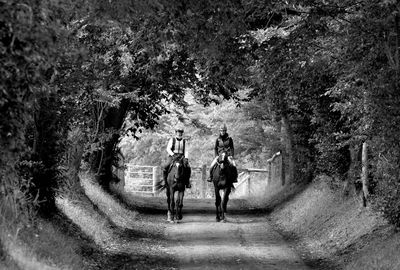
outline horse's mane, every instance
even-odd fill
[[[175,157],[172,163],[175,164],[177,162],[179,162],[185,165],[189,164],[188,163],[188,159],[183,156],[178,156],[176,157]]]

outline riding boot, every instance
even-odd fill
[[[191,188],[190,178],[186,178],[185,183],[185,187],[187,188]]]
[[[191,185],[189,181],[185,184],[186,188],[191,188]]]
[[[233,171],[233,183],[237,183],[238,181],[238,172],[236,167],[234,166],[232,167]]]

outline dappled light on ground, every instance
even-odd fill
[[[130,210],[120,203],[114,197],[107,193],[102,190],[99,186],[94,183],[88,175],[81,177],[81,182],[86,194],[93,204],[97,206],[100,212],[107,218],[115,225],[122,229],[126,229],[138,231],[138,232],[142,231],[142,234],[147,234],[158,233],[156,228],[153,223],[143,220],[140,216],[137,211]]]
[[[272,193],[270,202],[275,205],[274,211],[268,215],[260,210],[253,211],[254,203],[250,204],[245,200],[233,199],[228,203],[227,223],[215,222],[214,199],[185,199],[183,218],[179,223],[167,223],[165,213],[166,205],[165,198],[149,197],[141,197],[128,193],[119,193],[118,198],[105,192],[86,177],[82,182],[87,198],[73,200],[65,196],[57,196],[57,206],[72,223],[78,227],[82,234],[92,240],[94,244],[80,244],[59,236],[51,240],[65,243],[65,256],[82,256],[84,263],[83,269],[257,269],[341,269],[347,259],[347,269],[365,269],[370,266],[383,266],[391,270],[397,263],[394,250],[398,250],[400,237],[387,238],[393,234],[380,217],[374,214],[368,209],[361,209],[353,203],[352,198],[345,200],[322,185],[312,185],[291,198],[293,190],[289,189],[278,194],[280,203],[276,203]],[[64,257],[61,262],[37,256],[26,247],[13,245],[6,250],[21,269],[82,269],[74,258],[70,262]],[[366,253],[351,257],[357,253],[357,249],[361,249]],[[51,249],[51,246],[40,246],[38,242],[38,249]],[[291,197],[290,201],[284,201],[281,197]],[[286,237],[281,236],[276,230],[285,233]],[[47,234],[52,232],[49,228],[45,230]],[[268,202],[268,198],[264,198],[264,203]],[[387,243],[383,246],[382,239]],[[369,242],[377,244],[372,246]]]
[[[303,262],[301,258],[293,251],[285,240],[275,231],[268,224],[264,218],[253,215],[229,215],[228,222],[224,223],[216,223],[212,215],[206,214],[190,214],[185,217],[184,221],[180,224],[168,226],[166,232],[168,236],[171,253],[178,259],[180,266],[184,269],[294,269],[298,270],[303,269],[309,269]]]
[[[84,233],[89,236],[99,245],[103,248],[107,250],[114,250],[112,247],[115,240],[115,235],[113,235],[113,231],[111,229],[108,225],[106,220],[99,214],[93,211],[89,211],[82,205],[72,201],[67,198],[58,197],[56,201],[57,205],[62,212],[68,217],[72,220],[72,222],[79,226]]]
[[[304,263],[301,257],[294,252],[289,245],[268,223],[262,213],[249,210],[249,204],[244,200],[235,199],[229,201],[227,223],[215,222],[215,201],[211,199],[184,199],[183,219],[175,224],[167,223],[164,211],[153,211],[143,207],[147,204],[156,209],[165,209],[166,201],[159,198],[143,197],[127,193],[120,194],[130,206],[147,211],[151,211],[155,223],[165,224],[165,238],[166,242],[163,251],[176,261],[178,269],[309,269]]]
[[[156,269],[160,269],[160,265],[167,262],[171,264],[170,260],[162,250],[163,241],[162,238],[162,226],[161,226],[143,218],[135,211],[128,210],[111,196],[103,191],[98,185],[83,180],[85,191],[91,202],[73,201],[66,197],[61,196],[57,198],[57,205],[62,212],[75,224],[81,229],[83,233],[94,241],[102,253],[107,254],[105,264],[102,269],[107,269],[112,265],[116,265],[117,269],[121,269],[118,267],[128,267],[125,269],[149,269],[152,267]]]
[[[34,253],[30,250],[26,248],[22,245],[19,245],[14,242],[9,242],[6,246],[6,250],[9,255],[18,266],[19,268],[28,270],[29,269],[36,270],[40,269],[47,270],[66,269],[70,269],[69,267],[51,266],[51,262],[44,262],[38,259]]]
[[[58,269],[82,269],[84,264],[79,253],[80,247],[80,241],[65,233],[55,219],[49,220],[41,218],[37,218],[32,225],[22,226],[14,233],[4,230],[1,231],[1,243],[7,256],[6,260],[2,261],[3,257],[0,256],[0,269],[4,270],[29,269],[35,270]]]
[[[95,184],[90,180],[89,176],[81,176],[81,183],[84,189],[85,193],[88,197],[99,209],[101,211],[107,215],[117,225],[121,227],[128,228],[132,228],[134,224],[130,222],[136,219],[138,213],[133,211],[128,210],[120,204],[110,195],[104,192],[99,186]]]

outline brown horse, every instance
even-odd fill
[[[219,156],[217,163],[214,168],[212,174],[212,179],[214,186],[216,201],[215,200],[216,212],[216,220],[217,222],[221,221],[224,222],[226,221],[227,205],[229,198],[231,192],[234,187],[233,182],[237,176],[237,172],[236,168],[231,165],[228,160],[228,156],[226,152],[222,152]],[[223,190],[223,196],[221,199],[220,191]]]
[[[166,188],[167,202],[168,206],[167,221],[172,222],[177,221],[182,219],[183,197],[184,197],[185,185],[189,183],[189,179],[191,174],[191,170],[186,158],[180,157],[173,162],[167,176]],[[175,194],[177,191],[177,198],[175,204]]]

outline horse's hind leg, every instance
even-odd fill
[[[181,220],[182,219],[182,215],[183,201],[184,193],[185,192],[182,191],[178,192],[177,201],[176,200],[177,214],[177,220]]]

